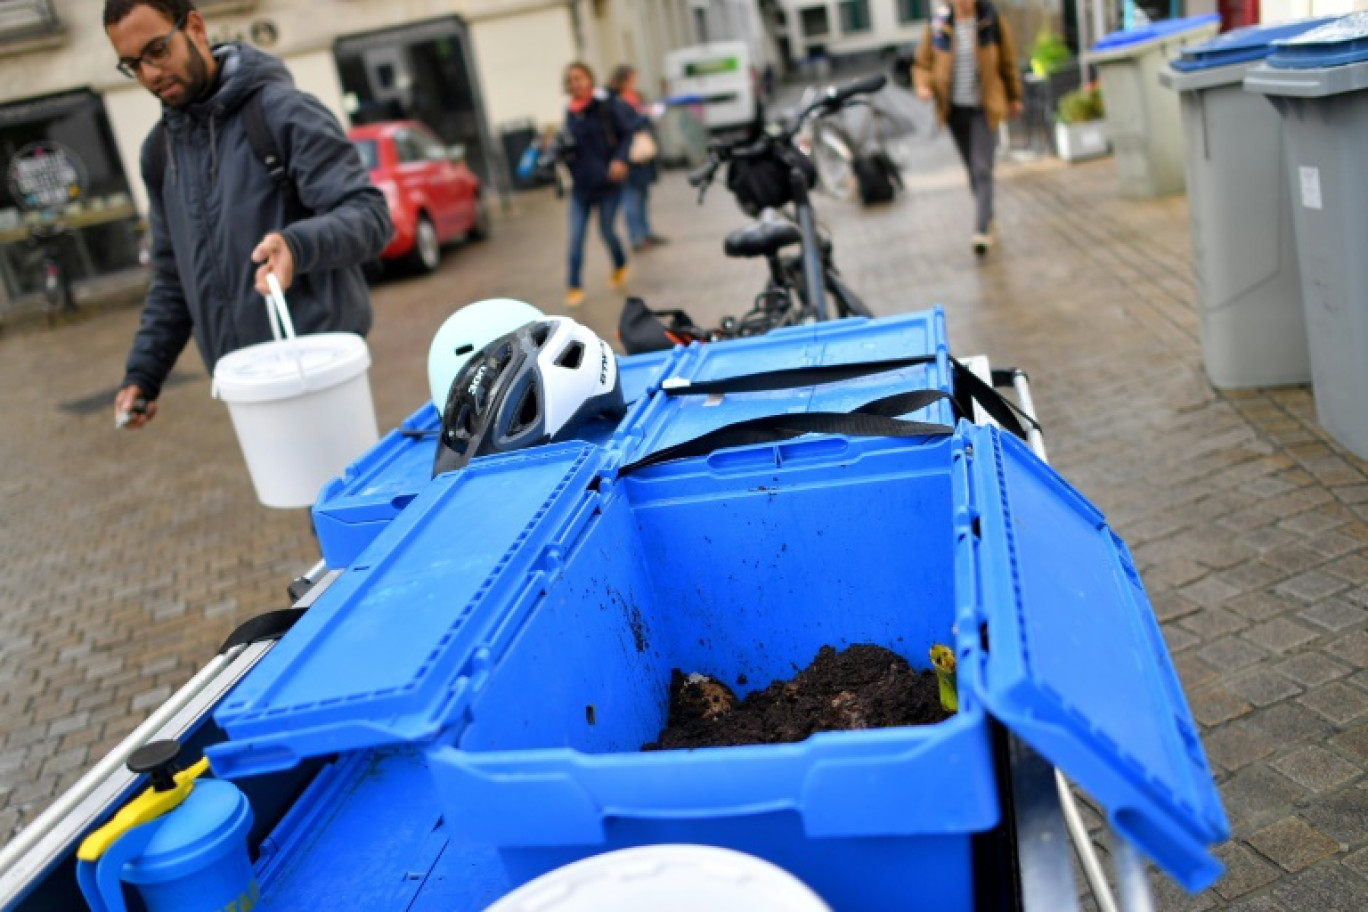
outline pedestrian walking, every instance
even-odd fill
[[[241,42],[210,47],[203,18],[190,0],[106,0],[104,28],[119,59],[118,69],[160,98],[163,114],[142,145],[140,167],[149,198],[151,281],[114,409],[121,425],[137,429],[153,418],[163,382],[192,335],[209,372],[225,353],[272,338],[265,305],[266,277],[271,272],[290,293],[291,316],[298,333],[341,331],[366,334],[373,316],[360,264],[377,258],[393,232],[387,206],[335,117],[319,101],[297,90],[281,61]]]
[[[621,65],[615,69],[609,84],[610,91],[633,110],[637,119],[629,154],[629,169],[623,190],[623,209],[630,242],[635,252],[666,243],[665,239],[655,234],[651,227],[649,216],[649,187],[657,181],[656,147],[652,125],[638,91],[637,72],[629,65]]]
[[[1017,117],[1022,109],[1022,90],[1012,32],[989,0],[953,0],[940,8],[925,28],[913,65],[913,78],[919,99],[934,100],[940,124],[948,126],[967,171],[976,206],[972,247],[982,257],[995,242],[993,202],[993,172],[997,128],[1006,116]]]
[[[620,289],[625,285],[628,269],[626,256],[613,225],[623,199],[623,185],[629,173],[629,153],[637,117],[630,107],[606,90],[597,88],[592,70],[585,63],[575,62],[567,66],[564,75],[564,88],[569,97],[564,125],[566,162],[572,181],[569,210],[568,280],[565,304],[575,308],[583,302],[582,275],[584,242],[590,216],[597,208],[599,230],[612,262],[610,286]]]

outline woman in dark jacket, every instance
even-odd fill
[[[629,173],[624,186],[623,209],[629,237],[633,250],[637,251],[664,243],[664,239],[655,234],[651,228],[648,209],[650,185],[658,178],[655,160],[641,162],[629,162]],[[616,68],[609,83],[609,88],[617,98],[629,105],[637,116],[637,132],[652,132],[652,127],[637,89],[637,72],[632,66],[623,64]]]
[[[591,211],[598,208],[600,233],[609,252],[613,266],[610,283],[615,289],[623,287],[627,274],[627,258],[615,232],[614,223],[623,198],[623,183],[628,175],[628,155],[637,117],[626,104],[606,92],[596,91],[593,73],[586,64],[575,62],[565,68],[565,91],[570,95],[564,129],[574,153],[567,156],[573,185],[570,197],[570,227],[566,305],[578,307],[584,298],[581,281],[584,242]]]

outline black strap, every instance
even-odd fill
[[[287,223],[292,223],[310,215],[299,197],[297,188],[289,175],[287,159],[278,146],[271,131],[265,112],[262,91],[258,90],[248,97],[242,108],[244,130],[249,144],[257,158],[261,161],[284,198]]]
[[[651,465],[709,454],[723,448],[782,441],[810,433],[843,434],[851,436],[871,436],[900,438],[949,435],[953,429],[945,425],[900,419],[895,416],[914,412],[949,396],[940,390],[916,390],[874,400],[848,413],[819,412],[773,415],[730,424],[684,442],[659,450],[621,468],[618,473],[619,477]]]
[[[937,355],[920,355],[905,358],[831,365],[806,366],[698,382],[667,382],[661,387],[668,396],[707,395],[781,390],[837,382],[892,370],[934,362]],[[1040,424],[956,359],[950,356],[956,397],[952,401],[959,417],[972,417],[972,404],[977,403],[1006,430],[1024,440],[1027,435],[1023,420],[1039,431]]]
[[[244,622],[235,629],[219,649],[217,653],[222,654],[239,645],[278,639],[291,629],[305,612],[306,608],[290,608],[266,612]]]

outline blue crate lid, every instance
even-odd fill
[[[1187,31],[1219,23],[1220,15],[1210,14],[1201,16],[1161,20],[1139,28],[1114,32],[1099,39],[1092,48],[1094,52],[1117,50]]]
[[[516,632],[517,606],[557,573],[561,556],[587,524],[597,495],[589,486],[606,455],[603,449],[576,441],[488,458],[436,479],[385,530],[357,564],[349,567],[216,711],[215,720],[233,739],[205,751],[219,775],[247,775],[291,767],[304,757],[385,744],[428,740],[460,716],[490,665]]]
[[[1294,37],[1274,42],[1274,51],[1268,58],[1268,64],[1275,68],[1299,69],[1333,67],[1368,61],[1368,11],[1349,14]]]
[[[947,343],[943,309],[934,309],[878,319],[857,318],[781,329],[764,335],[708,345],[694,345],[683,351],[664,382],[704,382],[800,367],[844,365],[937,354],[937,362],[906,367],[837,382],[798,388],[710,397],[700,396],[656,396],[639,419],[616,437],[626,463],[650,453],[699,436],[730,423],[785,413],[822,411],[845,412],[888,394],[929,388],[950,391]],[[938,403],[909,418],[940,423],[952,423],[948,403]]]
[[[1183,48],[1179,58],[1169,63],[1178,72],[1192,72],[1260,60],[1271,54],[1273,42],[1294,37],[1319,26],[1334,21],[1335,17],[1322,17],[1272,25],[1253,25],[1227,32],[1208,42]]]
[[[1113,826],[1186,888],[1196,893],[1219,877],[1221,866],[1204,848],[1228,837],[1228,825],[1184,695],[1131,557],[1100,512],[1020,442],[994,428],[974,428],[969,477],[974,509],[956,518],[957,588],[962,605],[971,590],[978,617],[960,612],[956,623],[985,623],[992,639],[977,661],[959,666],[959,685],[971,687],[995,717],[1073,779],[1105,808]]]

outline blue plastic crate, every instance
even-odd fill
[[[389,522],[402,511],[431,480],[441,415],[430,401],[425,404],[346,469],[344,475],[325,484],[312,511],[314,527],[326,566],[337,569],[351,565]],[[625,400],[634,406],[622,421],[597,420],[581,428],[575,438],[602,445],[623,429],[631,426],[646,405],[646,397],[669,371],[675,352],[660,352],[618,358]]]
[[[640,419],[616,434],[615,445],[622,449],[625,463],[732,423],[781,414],[812,412],[847,412],[883,396],[922,389],[952,390],[943,310],[936,309],[873,320],[859,318],[781,329],[762,336],[708,345],[694,345],[682,351],[663,382],[702,382],[796,368],[880,362],[920,356],[936,356],[934,362],[874,373],[843,381],[789,389],[708,396],[700,395],[654,395]],[[954,423],[949,403],[942,401],[905,418],[947,425]]]
[[[963,424],[957,436],[928,442],[815,439],[737,450],[647,470],[605,489],[602,501],[566,558],[557,583],[537,599],[472,702],[463,728],[428,756],[452,837],[499,847],[515,884],[590,854],[638,844],[677,841],[721,845],[760,855],[799,875],[837,910],[881,908],[916,884],[934,884],[937,909],[972,909],[971,836],[995,824],[999,811],[986,716],[996,715],[1074,777],[1108,808],[1114,825],[1191,890],[1210,884],[1221,870],[1204,847],[1225,837],[1226,823],[1186,705],[1129,556],[1093,508],[1014,439]],[[663,725],[671,668],[710,673],[746,692],[794,674],[824,645],[878,642],[925,669],[932,642],[954,643],[961,667],[961,712],[935,726],[819,734],[800,744],[641,754]]]

